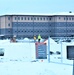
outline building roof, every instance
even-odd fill
[[[19,15],[20,17],[20,15],[25,16],[23,15],[30,16],[74,16],[74,13],[70,12],[61,12],[57,13],[7,13],[3,15],[0,16],[11,16],[9,15],[14,16],[12,15],[17,16]]]

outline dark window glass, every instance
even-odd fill
[[[66,17],[66,20],[68,20],[68,17]]]
[[[34,19],[35,20],[36,20],[35,16]]]
[[[43,19],[45,20],[45,16]]]
[[[10,32],[9,30],[8,32]]]
[[[51,20],[51,18],[48,19]]]
[[[42,18],[39,19],[42,20]]]
[[[15,16],[15,21],[17,19]]]
[[[18,20],[20,20],[20,17],[18,17]]]
[[[7,25],[10,26],[10,23]]]
[[[71,20],[71,17],[68,19]]]
[[[28,16],[28,21],[30,19]]]
[[[73,16],[72,19],[73,20],[74,20]]]
[[[21,20],[23,20],[23,17],[21,17]]]
[[[37,20],[39,20],[39,17],[37,17]]]
[[[33,20],[33,17],[31,17],[31,20]]]
[[[65,21],[65,16],[64,19]]]
[[[26,20],[26,16],[24,19]]]
[[[48,21],[48,16],[47,19]]]
[[[60,20],[60,17],[59,18]]]
[[[8,17],[8,20],[10,20],[10,17]]]

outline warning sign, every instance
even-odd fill
[[[36,59],[47,59],[47,48],[46,43],[37,43],[39,42],[35,43],[36,47]]]

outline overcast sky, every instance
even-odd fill
[[[48,13],[52,13],[63,12],[67,12],[71,11],[74,12],[74,0],[0,0],[0,14],[13,13],[46,13],[44,14]]]

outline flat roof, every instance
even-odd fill
[[[65,12],[62,12],[58,13],[7,13],[0,16],[22,16],[26,15],[27,16],[74,16],[74,13]]]

